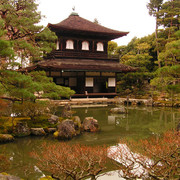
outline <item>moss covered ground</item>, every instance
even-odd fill
[[[15,127],[18,122],[26,122],[29,128],[53,128],[57,126],[57,124],[53,124],[49,123],[48,118],[47,116],[39,116],[38,118],[37,116],[33,122],[29,117],[15,117],[13,120],[12,117],[0,117],[0,134],[10,134],[12,133],[12,129],[14,125]]]

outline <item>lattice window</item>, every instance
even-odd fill
[[[74,42],[71,40],[67,40],[66,43],[66,49],[74,49]]]
[[[87,41],[83,41],[82,44],[82,50],[89,50],[89,42]]]
[[[108,78],[108,87],[115,87],[116,86],[116,82],[115,78]]]
[[[104,51],[104,47],[102,42],[98,42],[97,45],[97,51]]]
[[[94,83],[93,82],[93,78],[86,78],[86,81],[85,86],[88,87],[93,87]]]

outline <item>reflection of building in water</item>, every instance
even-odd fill
[[[86,108],[85,111],[85,113],[88,113],[88,108]]]
[[[110,125],[114,125],[115,123],[115,116],[111,115],[112,116],[108,116],[108,124]]]
[[[108,123],[109,125],[113,125],[113,124],[117,126],[119,126],[123,120],[123,123],[126,118],[127,120],[127,115],[123,114],[119,114],[117,115],[112,115],[108,116]]]

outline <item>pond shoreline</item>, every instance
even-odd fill
[[[143,99],[127,98],[120,98],[117,97],[113,98],[77,98],[77,99],[75,98],[67,100],[50,100],[59,106],[63,106],[67,104],[74,105],[88,105],[103,104],[101,105],[110,104],[129,105],[141,105],[157,107],[180,107],[180,102],[174,102],[172,105],[171,101],[167,100],[160,101],[156,101],[151,98],[147,99]]]
[[[82,121],[86,117],[93,117],[98,120],[100,128],[101,128],[100,132],[94,133],[84,132],[80,135],[76,136],[69,141],[64,141],[70,144],[77,144],[91,146],[101,146],[105,145],[109,147],[117,145],[119,139],[125,139],[123,138],[132,139],[138,141],[142,139],[146,139],[152,136],[156,136],[158,137],[164,132],[170,129],[176,129],[180,116],[180,111],[175,108],[156,108],[137,106],[128,106],[128,114],[116,114],[112,115],[110,111],[112,107],[116,107],[114,105],[98,107],[101,104],[95,104],[95,107],[84,107],[80,108],[76,106],[73,110],[76,116],[79,116]],[[3,154],[12,159],[12,167],[6,172],[8,173],[21,178],[28,179],[37,179],[43,175],[35,171],[34,167],[37,163],[28,155],[33,151],[39,151],[41,146],[45,143],[50,144],[58,144],[62,142],[57,139],[53,137],[54,136],[50,134],[46,136],[28,136],[20,138],[16,138],[14,142],[0,144],[0,154]],[[60,106],[60,113],[62,112],[62,108]]]
[[[118,97],[112,98],[106,98],[102,97],[104,98],[75,98],[67,100],[58,100],[40,99],[43,101],[47,100],[53,103],[57,106],[64,106],[69,105],[73,108],[87,107],[105,107],[111,105],[117,105],[129,107],[143,106],[146,107],[163,107],[178,108],[180,107],[180,103],[178,102],[173,104],[173,107],[171,102],[167,100],[165,101],[153,101],[152,98],[146,99],[142,99],[128,98],[122,98]],[[10,142],[14,140],[14,137],[9,137],[9,134],[2,134],[2,137],[0,137],[0,142]],[[47,128],[43,129],[42,127],[40,128],[35,128],[34,127],[35,131],[39,132],[39,129],[45,133],[42,134],[41,132],[40,135],[46,135],[50,133],[48,131],[47,133]],[[29,134],[33,134],[32,132]]]

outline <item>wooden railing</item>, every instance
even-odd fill
[[[118,60],[118,57],[116,56],[110,56],[110,57],[106,54],[102,52],[91,52],[75,51],[64,51],[56,50],[54,51],[49,54],[48,54],[47,58],[49,59],[50,58],[56,59],[61,58],[75,58],[84,59],[82,58],[91,59],[101,59],[106,60],[110,59],[114,60]]]

